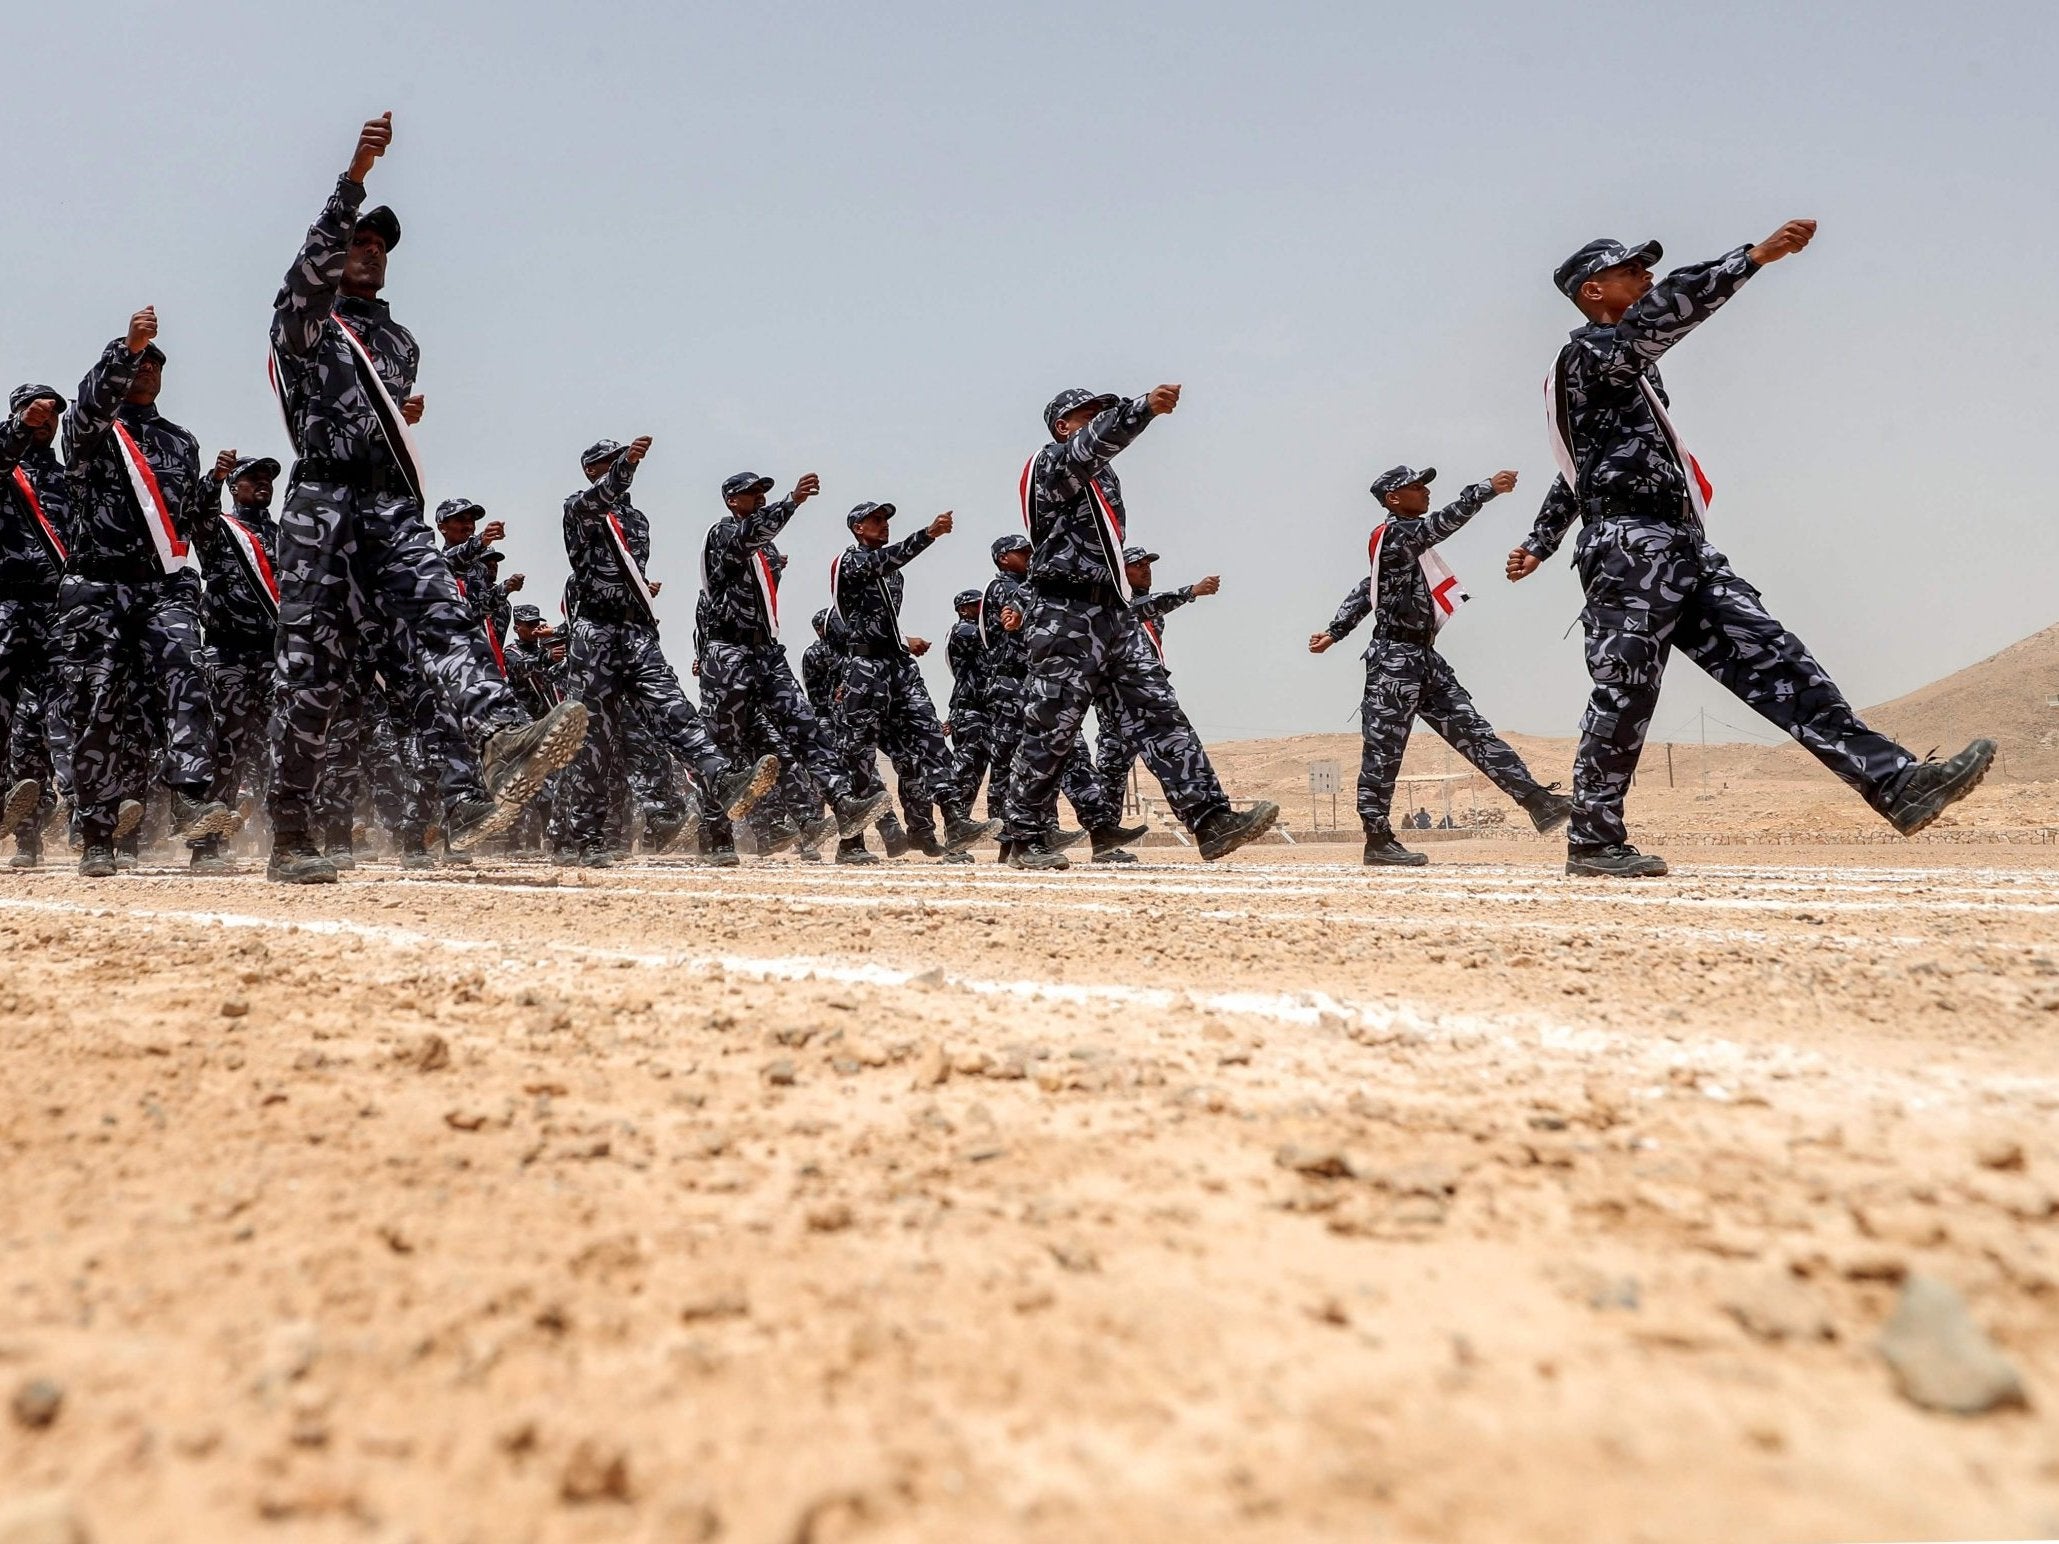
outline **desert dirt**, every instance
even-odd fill
[[[1427,871],[1365,874],[1348,847],[1256,848],[1214,867],[1157,847],[1142,870],[1040,876],[912,861],[863,872],[775,860],[726,873],[656,861],[583,876],[505,864],[419,876],[373,864],[320,891],[155,872],[91,885],[55,869],[0,879],[0,1303],[0,1496],[39,1494],[94,1541],[649,1541],[1377,1539],[1562,1541],[2030,1537],[2059,1531],[2059,851],[2050,845],[1744,846],[1676,851],[1672,878],[1624,888],[1565,880],[1546,842],[1440,844]],[[2023,1380],[2030,1406],[1953,1417],[1908,1401],[1875,1347],[1908,1272],[1946,1280]]]

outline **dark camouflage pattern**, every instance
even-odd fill
[[[1376,609],[1372,646],[1395,630],[1419,640],[1436,632],[1437,612],[1419,560],[1421,554],[1459,532],[1495,495],[1490,483],[1483,481],[1467,487],[1452,504],[1416,519],[1389,515],[1381,549],[1377,608],[1373,606],[1371,572],[1349,592],[1326,631],[1340,641]]]
[[[1087,485],[1096,482],[1125,530],[1128,524],[1120,483],[1109,462],[1149,426],[1153,415],[1142,397],[1109,405],[1067,440],[1051,442],[1038,452],[1030,469],[1031,538],[1034,545],[1030,573],[1031,582],[1115,585],[1120,581],[1100,534],[1100,520]]]
[[[852,655],[890,659],[907,653],[897,625],[906,581],[900,570],[936,542],[923,528],[900,540],[873,549],[857,544],[845,550],[838,565],[834,601],[848,635],[844,648]]]

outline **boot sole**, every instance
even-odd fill
[[[1966,798],[1982,784],[1997,752],[1990,741],[1990,747],[1983,758],[1962,781],[1939,790],[1934,806],[1918,821],[1906,826],[1899,822],[1891,822],[1900,835],[1907,837],[1918,834],[1932,824],[1952,805]]]
[[[1115,866],[1132,865],[1139,861],[1135,856],[1120,848],[1116,848],[1094,854],[1090,861],[1096,864],[1103,864]]]
[[[960,832],[958,838],[946,841],[939,856],[946,856],[963,852],[979,842],[998,835],[1000,830],[1000,822],[989,820],[974,823],[971,829]]]
[[[145,811],[140,801],[124,800],[118,804],[117,816],[112,835],[117,842],[136,831],[142,820]]]
[[[217,812],[203,816],[182,828],[177,834],[188,842],[232,834],[237,828],[236,816],[234,811],[224,807]],[[118,821],[117,832],[121,828]]]
[[[732,821],[744,818],[777,782],[780,770],[777,758],[769,756],[760,759],[751,780],[733,802],[725,808],[725,815]]]
[[[1409,869],[1424,868],[1430,866],[1427,856],[1420,856],[1416,861],[1404,861],[1380,859],[1362,859],[1362,867],[1370,869]]]
[[[1622,869],[1599,868],[1568,859],[1564,872],[1568,875],[1576,877],[1632,880],[1665,877],[1671,870],[1661,859],[1658,868]]]
[[[1069,830],[1061,829],[1054,834],[1051,843],[1052,850],[1063,852],[1075,846],[1081,841],[1088,838],[1089,834],[1084,828]]]
[[[39,781],[24,778],[9,789],[4,807],[0,812],[0,832],[12,832],[30,817],[41,797],[42,787]]]
[[[332,870],[326,873],[293,876],[268,873],[266,877],[269,882],[305,886],[338,883],[338,875]]]
[[[1249,824],[1225,840],[1212,844],[1202,843],[1201,856],[1204,861],[1215,861],[1264,836],[1278,820],[1279,808],[1266,802],[1248,813],[1255,817]]]
[[[839,866],[879,866],[882,861],[877,855],[872,855],[862,858],[857,858],[839,855],[834,861]]]
[[[839,817],[836,826],[837,834],[840,839],[848,839],[862,834],[874,826],[891,809],[891,796],[886,790],[882,790],[869,799],[854,823],[846,827]],[[822,837],[817,837],[810,845],[818,844]]]
[[[1571,810],[1568,809],[1548,819],[1541,819],[1533,814],[1532,818],[1534,829],[1541,834],[1549,834],[1565,826],[1570,820]]]
[[[447,829],[444,833],[444,843],[452,853],[467,853],[479,843],[506,832],[518,823],[526,807],[526,801],[503,800],[497,800],[493,811],[468,827]]]
[[[582,703],[565,704],[566,711],[498,789],[489,790],[496,803],[515,805],[516,816],[534,798],[549,777],[570,763],[583,743],[588,725],[588,712]]]

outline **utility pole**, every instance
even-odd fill
[[[1670,789],[1675,786],[1673,758],[1673,742],[1667,742],[1665,746],[1668,781],[1667,785]]]
[[[1700,778],[1702,791],[1706,794],[1708,787],[1706,709],[1702,708],[1700,715],[1701,763]]]

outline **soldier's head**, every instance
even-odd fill
[[[1652,268],[1664,254],[1660,243],[1651,240],[1633,248],[1607,237],[1591,241],[1563,261],[1553,275],[1555,284],[1591,321],[1606,325],[1614,323],[1652,288]]]
[[[146,345],[137,363],[124,401],[143,406],[154,404],[161,392],[166,356],[153,341]]]
[[[479,518],[484,512],[481,506],[467,499],[455,498],[443,501],[438,507],[436,513],[437,528],[446,546],[453,546],[469,540],[475,534]]]
[[[968,589],[958,593],[953,600],[954,609],[961,620],[971,621],[976,619],[982,598],[982,592],[977,589]]]
[[[1389,513],[1408,519],[1420,518],[1428,511],[1430,503],[1429,486],[1437,475],[1435,468],[1416,469],[1403,465],[1389,469],[1373,481],[1370,491]]]
[[[728,509],[741,516],[752,515],[764,507],[767,494],[774,484],[772,478],[749,472],[731,475],[722,485],[723,498]]]
[[[889,533],[889,524],[896,511],[893,504],[866,502],[856,506],[846,515],[847,525],[859,543],[869,549],[877,549],[886,543]]]
[[[1131,546],[1124,549],[1125,576],[1132,591],[1140,594],[1150,591],[1152,582],[1153,565],[1161,556],[1142,547]]]
[[[1018,577],[1027,574],[1032,550],[1031,544],[1027,538],[1019,534],[1012,534],[994,540],[990,550],[995,566],[1000,572]]]
[[[277,461],[267,456],[240,461],[231,472],[229,486],[233,501],[240,507],[264,507],[270,504],[280,467]]]
[[[346,295],[367,299],[376,297],[385,284],[388,254],[400,241],[400,224],[390,208],[382,205],[362,215],[357,221],[346,253],[341,288]]]
[[[813,630],[818,638],[823,638],[826,634],[826,630],[829,613],[828,608],[823,608],[815,613],[812,619]]]
[[[1071,388],[1059,393],[1045,406],[1044,419],[1048,430],[1056,441],[1068,440],[1102,411],[1117,404],[1122,399],[1112,394],[1090,392],[1082,388]]]
[[[549,629],[539,607],[525,604],[512,609],[512,620],[518,638],[525,643],[532,643],[548,635]]]
[[[588,447],[581,457],[582,470],[590,482],[598,481],[607,471],[614,461],[626,448],[613,440],[603,439]]]
[[[40,447],[52,444],[58,431],[58,419],[67,406],[66,401],[54,388],[38,384],[25,384],[16,388],[10,397],[9,412],[18,416],[35,401],[46,401],[52,404],[54,409],[49,422],[31,429],[31,437]]]

